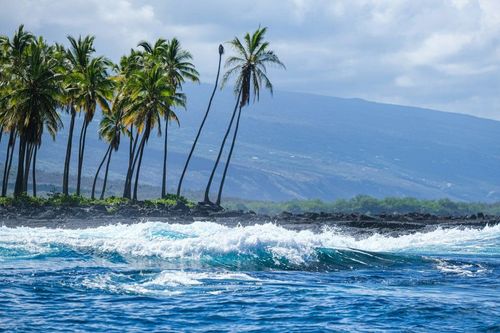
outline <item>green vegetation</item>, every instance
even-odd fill
[[[16,197],[0,197],[0,207],[5,206],[52,206],[56,207],[60,206],[83,207],[95,206],[98,205],[110,207],[115,207],[134,204],[143,205],[147,207],[173,207],[181,203],[182,203],[188,207],[194,207],[195,204],[184,197],[170,194],[163,198],[158,199],[133,202],[129,199],[125,198],[112,196],[104,199],[92,199],[81,196],[73,195],[66,196],[62,194],[56,193],[57,194],[52,194],[47,197],[35,197],[24,194]]]
[[[319,200],[295,200],[284,202],[251,201],[237,200],[228,200],[224,205],[226,209],[247,211],[251,210],[261,214],[277,214],[284,211],[295,213],[313,212],[340,213],[388,214],[397,213],[403,214],[412,212],[423,213],[427,213],[437,215],[471,215],[481,212],[485,214],[500,215],[500,203],[477,203],[455,202],[448,199],[430,200],[423,200],[412,198],[390,198],[378,199],[368,196],[361,195],[350,199],[341,199],[331,202],[326,202]]]
[[[53,204],[87,204],[82,195],[81,183],[88,128],[100,108],[102,115],[98,134],[108,145],[94,178],[90,202],[98,204],[105,198],[107,180],[112,154],[119,149],[122,135],[129,139],[128,152],[129,158],[122,198],[137,201],[141,166],[146,146],[155,130],[164,137],[164,147],[161,200],[144,202],[153,205],[171,205],[172,201],[180,201],[181,186],[190,160],[209,111],[215,89],[183,170],[175,198],[167,193],[167,165],[168,129],[171,122],[180,123],[175,112],[176,108],[185,108],[187,98],[181,89],[186,81],[199,82],[199,75],[192,61],[191,53],[183,48],[178,38],[166,39],[160,38],[153,43],[142,41],[115,65],[106,57],[95,54],[94,36],[68,37],[69,47],[58,44],[49,45],[44,39],[24,30],[22,24],[12,37],[0,36],[0,141],[4,133],[9,133],[2,183],[2,198],[7,196],[10,171],[17,151],[17,170],[12,203]],[[266,74],[266,64],[283,65],[264,40],[266,28],[259,28],[251,35],[246,33],[243,43],[236,37],[229,43],[237,55],[227,58],[226,65],[229,69],[224,77],[224,84],[233,74],[237,76],[235,84],[236,105],[207,187],[206,201],[209,202],[209,189],[236,114],[238,113],[233,139],[222,177],[216,203],[220,205],[223,187],[236,139],[242,107],[249,104],[251,89],[258,100],[261,85],[272,91],[272,86]],[[26,196],[31,172],[33,197],[37,197],[36,186],[36,169],[37,153],[42,144],[43,132],[48,132],[54,139],[63,126],[60,115],[62,111],[70,114],[68,137],[62,183],[63,196],[55,196],[45,199],[30,199]],[[69,178],[76,115],[81,114],[83,119],[78,140],[76,192],[74,197],[69,194]],[[104,178],[99,200],[95,200],[98,177],[104,165]],[[219,65],[215,86],[217,87],[223,51],[221,44],[218,49]],[[2,199],[5,205],[10,199]]]

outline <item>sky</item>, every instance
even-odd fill
[[[259,25],[268,27],[267,37],[273,49],[287,67],[286,71],[271,68],[270,75],[276,90],[296,91],[349,98],[353,97],[382,102],[431,108],[446,111],[463,113],[500,120],[500,0],[338,0],[209,0],[159,0],[155,1],[133,0],[0,0],[0,34],[12,35],[19,24],[25,24],[27,30],[44,36],[48,41],[65,43],[67,35],[92,34],[96,36],[96,53],[105,55],[116,61],[142,40],[153,41],[158,38],[179,38],[183,46],[192,53],[203,82],[213,82],[216,73],[219,43],[255,30]]]

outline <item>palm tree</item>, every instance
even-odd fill
[[[60,54],[63,58],[62,72],[64,73],[64,93],[66,110],[70,115],[70,123],[66,151],[63,175],[63,183],[62,190],[64,195],[69,195],[69,174],[72,150],[72,145],[76,114],[79,107],[77,103],[78,94],[79,90],[78,81],[81,77],[81,73],[85,72],[91,60],[91,55],[95,50],[93,46],[94,36],[79,37],[78,40],[71,36],[67,36],[71,46],[66,52],[62,46],[59,50]]]
[[[28,176],[31,162],[36,169],[36,152],[41,143],[44,127],[54,139],[57,130],[63,126],[56,110],[59,105],[60,89],[60,76],[57,72],[57,62],[53,55],[53,49],[47,46],[41,38],[27,45],[23,67],[16,71],[16,79],[9,82],[8,93],[6,97],[9,105],[6,115],[7,123],[16,124],[20,139],[17,174],[14,195],[18,196],[27,191]],[[36,196],[36,185],[35,182],[32,187]],[[32,175],[35,176],[35,170]]]
[[[83,73],[75,73],[76,80],[78,88],[78,93],[77,104],[85,114],[80,134],[79,145],[77,184],[76,194],[80,196],[81,190],[81,181],[87,130],[94,116],[98,104],[104,112],[109,112],[108,100],[112,99],[114,85],[112,80],[108,76],[107,69],[112,66],[110,61],[103,57],[96,57],[91,60]]]
[[[189,164],[192,156],[205,123],[209,113],[214,96],[217,89],[220,72],[222,56],[224,52],[224,48],[222,44],[219,47],[219,57],[217,74],[213,90],[211,96],[209,100],[208,106],[199,128],[184,166],[179,182],[177,189],[177,196],[180,196],[181,194],[182,183]]]
[[[7,146],[7,150],[2,182],[2,196],[6,196],[8,188],[9,177],[18,133],[15,120],[12,116],[14,110],[10,110],[8,99],[9,89],[12,89],[12,84],[19,75],[20,71],[24,69],[24,65],[26,56],[26,51],[29,45],[33,43],[35,37],[30,33],[25,31],[23,25],[20,25],[11,40],[6,36],[0,36],[1,71],[0,72],[0,95],[2,107],[0,117],[0,121],[3,131],[9,131],[9,138]]]
[[[99,133],[100,137],[104,138],[107,143],[108,141],[108,148],[97,170],[94,180],[92,190],[91,198],[95,199],[95,189],[98,176],[101,169],[105,161],[107,160],[106,164],[105,173],[100,199],[103,199],[105,193],[110,162],[113,151],[117,151],[120,145],[121,133],[129,134],[127,128],[123,122],[123,100],[120,95],[116,95],[113,101],[113,105],[110,112],[105,112],[101,121]]]
[[[237,96],[238,113],[232,141],[230,149],[225,165],[215,205],[220,206],[221,198],[226,176],[233,152],[238,132],[242,108],[249,104],[252,91],[253,93],[254,101],[259,99],[260,89],[263,85],[273,94],[273,87],[267,75],[266,65],[276,65],[285,68],[283,64],[272,50],[269,50],[269,42],[264,41],[264,36],[268,28],[258,28],[251,36],[248,32],[244,37],[244,44],[236,37],[229,43],[238,54],[227,59],[225,67],[230,67],[223,77],[223,85],[227,83],[232,76],[236,76],[236,80],[234,89]],[[225,139],[231,130],[231,123],[226,132]],[[233,121],[237,109],[235,106],[232,117]]]
[[[162,115],[167,113],[173,103],[174,93],[168,78],[164,73],[163,69],[160,65],[156,65],[151,68],[133,73],[127,83],[127,90],[130,95],[130,103],[125,114],[125,124],[129,125],[133,124],[142,136],[136,153],[135,154],[132,169],[135,170],[135,183],[132,200],[137,200],[138,183],[140,171],[145,145],[149,138],[153,128],[160,125]],[[161,131],[159,126],[157,130]]]

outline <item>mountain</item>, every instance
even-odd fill
[[[320,198],[326,200],[351,197],[358,194],[368,194],[376,197],[395,196],[413,196],[419,198],[444,198],[471,201],[500,201],[500,122],[470,116],[405,106],[376,103],[358,99],[347,99],[300,93],[276,91],[273,98],[263,92],[260,102],[244,109],[239,138],[226,184],[225,195],[249,199],[280,200],[296,198]],[[230,88],[218,93],[185,182],[185,188],[194,191],[203,189],[233,108],[234,97]],[[177,110],[182,126],[172,125],[169,131],[169,188],[174,188],[198,126],[201,121],[212,87],[204,84],[185,86],[188,99],[187,111]],[[54,177],[42,177],[51,173],[62,173],[67,133],[63,131],[54,143],[47,137],[39,154],[40,182],[53,182]],[[161,186],[161,176],[163,140],[153,134],[146,148],[144,164],[141,174],[141,183],[153,189]],[[105,146],[96,136],[97,119],[89,130],[84,168],[86,176],[92,176],[105,150]],[[127,162],[127,140],[123,140],[121,150],[112,158],[110,178],[116,183],[123,179]],[[1,144],[0,159],[4,159],[6,149],[4,139]],[[76,153],[72,166],[76,166]],[[121,190],[115,185],[116,194]]]

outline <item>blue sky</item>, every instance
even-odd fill
[[[0,33],[10,35],[21,22],[31,31],[43,35],[50,41],[65,42],[66,34],[96,34],[97,52],[116,60],[141,40],[153,40],[159,37],[170,38],[176,36],[194,54],[194,61],[202,76],[202,81],[211,82],[215,74],[218,44],[256,28],[260,24],[269,28],[268,37],[273,47],[287,67],[287,71],[272,71],[271,76],[277,90],[299,91],[344,97],[358,97],[376,101],[433,108],[447,111],[466,113],[500,120],[500,0],[395,0],[391,1],[365,0],[336,1],[332,0],[283,0],[279,1],[259,0],[246,1],[222,0],[201,1],[81,0],[0,0]]]

